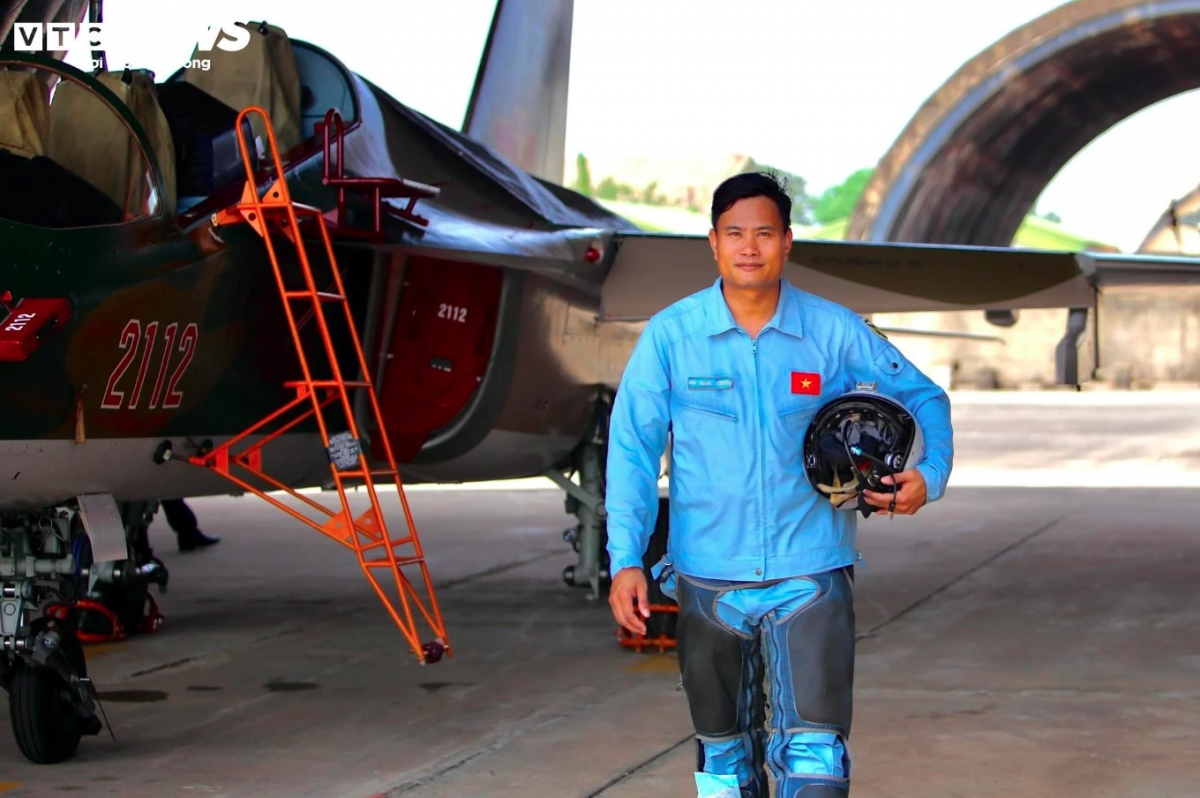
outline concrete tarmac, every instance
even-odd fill
[[[694,746],[674,656],[621,650],[607,606],[563,585],[560,573],[575,557],[560,535],[571,523],[559,491],[544,480],[503,486],[414,488],[407,491],[454,647],[454,658],[420,667],[347,551],[251,496],[193,501],[203,529],[224,539],[214,549],[180,555],[161,516],[151,528],[151,542],[172,571],[165,626],[155,635],[89,647],[89,665],[117,737],[85,738],[75,759],[57,766],[33,766],[20,755],[7,724],[0,724],[0,796],[254,796],[258,798],[440,798],[444,796],[658,798],[691,796]],[[949,495],[912,517],[861,521],[856,606],[859,635],[853,735],[854,796],[931,798],[1013,796],[1162,798],[1200,795],[1200,528],[1195,509],[1200,473],[1200,392],[953,394],[958,453]],[[382,497],[398,523],[395,494]]]

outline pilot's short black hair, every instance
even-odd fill
[[[790,226],[792,201],[787,191],[787,183],[786,179],[771,172],[750,172],[732,176],[720,184],[714,191],[711,212],[712,227],[716,230],[719,217],[737,202],[743,199],[760,196],[765,196],[774,201],[779,210],[782,224],[785,229]]]

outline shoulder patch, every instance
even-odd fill
[[[863,318],[862,320],[871,331],[880,338],[886,341],[890,339],[869,319]]]

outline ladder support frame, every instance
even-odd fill
[[[247,116],[257,112],[263,119],[276,176],[261,196],[245,140],[238,136],[247,181],[240,202],[214,215],[214,225],[246,223],[260,235],[267,249],[302,375],[300,379],[284,384],[296,390],[296,397],[223,444],[188,459],[191,464],[207,468],[356,553],[363,573],[421,663],[438,662],[443,655],[453,655],[385,426],[382,413],[336,259],[326,219],[321,211],[292,202],[271,121],[263,108],[251,105],[240,112],[235,129],[240,131]],[[263,467],[263,448],[304,422],[314,418],[327,453],[330,448],[330,431],[323,412],[340,402],[348,434],[359,443],[358,468],[344,471],[330,459],[331,476],[341,507],[333,511],[268,475]],[[361,445],[362,440],[350,391],[365,389],[386,457],[387,469],[372,468]],[[352,365],[361,379],[345,380],[324,307],[341,303],[357,359]],[[318,290],[299,225],[302,219],[315,221],[335,282],[331,290]],[[407,525],[407,535],[391,538],[376,489],[376,476],[393,480]],[[281,232],[295,247],[306,288],[300,290],[287,288],[271,232]],[[315,319],[332,378],[315,379],[300,334],[300,328]],[[370,508],[355,517],[348,502],[346,481],[361,480],[370,498]],[[384,567],[394,574],[399,606],[389,598],[375,572]],[[318,514],[317,521],[267,493],[283,492]],[[404,571],[405,566],[419,567],[428,600],[423,599]],[[423,645],[418,636],[414,607],[436,637]],[[311,306],[298,322],[291,303],[307,301]],[[328,174],[329,116],[326,120],[326,169]],[[339,218],[344,204],[344,189],[339,187]],[[336,117],[340,152],[342,131],[340,117]],[[413,554],[397,553],[399,547],[411,547]],[[377,185],[376,234],[379,230]],[[251,436],[262,434],[262,438],[247,444]],[[265,491],[251,481],[270,486]]]

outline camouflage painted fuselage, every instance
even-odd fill
[[[429,225],[415,225],[387,214],[381,241],[337,240],[336,258],[384,408],[388,432],[402,445],[402,475],[408,480],[468,481],[534,475],[566,459],[592,423],[597,392],[617,380],[641,325],[598,324],[599,290],[607,264],[583,257],[587,249],[610,241],[612,228],[547,220],[545,205],[573,218],[625,225],[577,197],[567,199],[523,174],[515,190],[487,170],[510,180],[515,172],[492,154],[433,125],[347,72],[354,93],[345,140],[346,173],[405,177],[446,186],[439,197],[416,206]],[[228,493],[235,486],[202,468],[181,462],[198,444],[218,443],[245,430],[295,396],[283,383],[302,376],[265,243],[249,225],[214,225],[212,214],[239,201],[245,181],[239,179],[179,214],[160,213],[115,224],[57,229],[0,219],[0,289],[20,298],[63,298],[70,304],[71,318],[22,362],[0,362],[0,511],[46,506],[86,493],[112,493],[119,501]],[[265,450],[267,472],[294,488],[328,482],[329,461],[312,423],[298,427]],[[284,168],[293,200],[329,211],[338,207],[337,191],[323,184],[324,158],[319,139],[311,138]],[[89,77],[57,64],[53,68],[86,85],[111,104],[143,145],[155,176],[161,175],[136,119]],[[305,235],[320,290],[329,290],[332,280],[315,225]],[[351,194],[345,228],[369,227],[374,208]],[[284,272],[297,281],[295,245],[278,234],[272,240]],[[311,318],[300,327],[313,363],[321,362],[321,339]],[[343,370],[354,379],[353,352],[344,333],[337,338]],[[170,440],[177,458],[156,464],[154,450]]]

